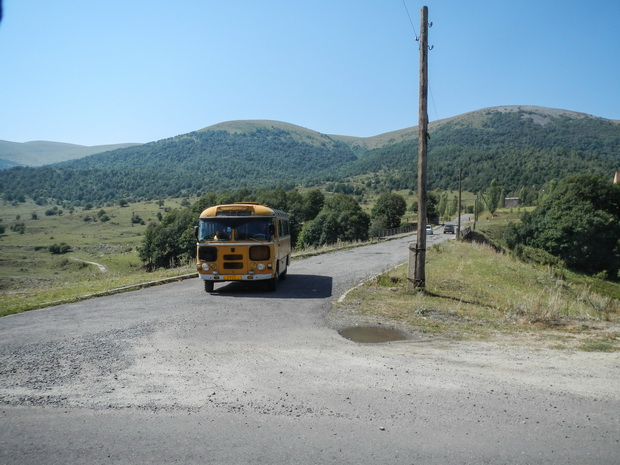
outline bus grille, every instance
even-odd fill
[[[243,263],[237,262],[226,262],[223,264],[223,268],[232,270],[235,269],[242,269],[243,267]]]

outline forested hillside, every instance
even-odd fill
[[[184,135],[40,168],[16,168],[0,171],[0,193],[7,197],[51,198],[79,203],[108,201],[122,198],[149,199],[172,196],[199,195],[208,192],[243,188],[313,186],[328,182],[346,183],[355,181],[357,188],[381,191],[396,189],[414,189],[417,184],[417,128],[410,128],[368,138],[327,135],[289,124],[270,121],[238,121],[220,124]],[[493,179],[509,193],[524,187],[539,187],[551,180],[578,173],[602,174],[611,178],[620,165],[620,123],[574,112],[534,107],[499,107],[483,110],[432,123],[429,129],[429,188],[434,189],[457,188],[457,168],[463,168],[463,189],[477,191],[487,188]]]
[[[172,196],[195,195],[216,190],[229,190],[270,186],[292,187],[300,183],[310,182],[355,159],[355,155],[346,144],[323,135],[293,126],[284,128],[279,124],[269,126],[261,125],[243,133],[234,129],[230,132],[224,129],[207,129],[151,143],[41,168],[18,168],[0,173],[0,188],[4,191],[36,198],[47,197],[80,201],[106,201],[125,197],[149,199]]]
[[[611,176],[620,166],[620,123],[577,113],[531,107],[502,107],[475,112],[430,125],[429,132],[428,180],[431,187],[439,189],[456,188],[456,171],[460,166],[463,170],[463,189],[471,191],[483,190],[494,179],[508,191],[515,191],[524,186],[541,186],[549,180],[562,178],[575,173],[595,173]],[[394,189],[411,188],[417,178],[417,133],[409,132],[392,136],[383,144],[373,139],[373,148],[364,152],[358,161],[346,167],[342,172],[343,177],[383,172],[383,182]]]

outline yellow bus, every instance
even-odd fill
[[[282,211],[252,202],[240,202],[232,204],[212,206],[206,209],[201,213],[196,231],[197,247],[197,269],[199,276],[204,282],[205,292],[213,292],[215,283],[230,281],[266,281],[268,290],[275,291],[277,281],[285,279],[290,262],[291,246],[290,228],[288,215]]]

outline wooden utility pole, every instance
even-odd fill
[[[461,186],[462,174],[462,170],[460,167],[458,170],[458,195],[457,218],[457,224],[456,239],[458,240],[460,239],[461,223],[461,199],[462,191]]]
[[[427,99],[428,91],[428,6],[423,6],[421,10],[420,37],[419,43],[420,55],[419,88],[419,118],[418,153],[418,203],[417,236],[415,248],[412,252],[410,245],[409,262],[409,278],[415,288],[425,288],[425,265],[427,210],[427,147],[428,125]],[[413,280],[411,277],[412,259],[413,257]]]

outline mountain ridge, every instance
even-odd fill
[[[0,159],[23,166],[42,166],[81,158],[110,151],[145,144],[137,143],[122,143],[88,146],[63,142],[35,140],[22,143],[0,140]],[[369,148],[375,148],[385,144],[387,139],[391,142],[413,136],[417,137],[418,125],[412,126],[365,137],[321,133],[312,129],[291,123],[275,120],[259,120],[233,120],[221,122],[184,134],[169,137],[160,140],[168,140],[194,133],[222,130],[232,133],[247,133],[260,128],[271,127],[279,129],[290,130],[334,138],[354,146],[359,145]],[[495,111],[506,113],[522,111],[527,112],[543,112],[550,116],[567,116],[573,118],[592,118],[611,122],[620,125],[620,120],[613,120],[577,111],[527,105],[502,105],[481,109],[442,119],[429,122],[430,131],[448,122],[458,119],[465,119],[483,112]],[[44,157],[53,157],[44,163],[41,156],[37,157],[30,153],[42,153]],[[22,158],[18,155],[23,152],[28,153],[27,158]],[[17,155],[10,154],[12,149]],[[154,143],[160,141],[150,141]]]
[[[0,192],[77,201],[106,201],[116,198],[158,198],[167,196],[200,195],[206,192],[245,188],[315,186],[327,183],[353,183],[357,192],[367,190],[414,189],[417,184],[417,126],[368,137],[328,135],[289,123],[270,120],[238,120],[220,123],[192,132],[153,142],[105,152],[40,168],[16,168],[0,171]],[[566,110],[521,105],[492,107],[429,123],[429,188],[455,189],[457,167],[463,167],[463,188],[472,191],[484,190],[494,178],[510,193],[526,186],[541,186],[546,182],[580,172],[607,174],[620,168],[620,122]]]
[[[121,148],[124,148],[141,144],[129,143],[124,143],[89,146],[60,142],[36,140],[22,143],[0,140],[0,159],[22,166],[41,166],[85,157],[91,155]]]

